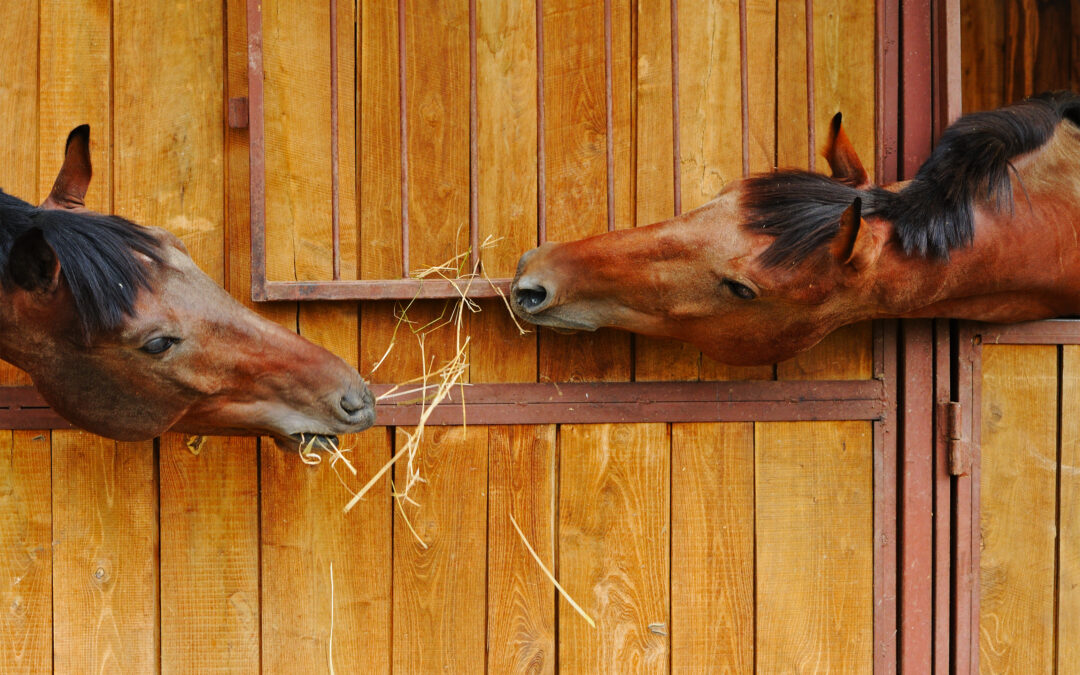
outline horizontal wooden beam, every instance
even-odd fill
[[[472,384],[457,387],[427,420],[431,425],[490,424],[520,424],[840,420],[879,420],[887,410],[885,386],[878,380],[848,381],[776,381]],[[71,428],[70,424],[57,415],[32,387],[0,388],[0,429],[42,429]],[[373,385],[373,393],[381,399],[375,408],[378,426],[415,425],[423,409],[418,393],[390,393],[390,385]]]
[[[355,300],[457,299],[464,296],[471,298],[491,298],[509,294],[511,279],[499,279],[489,280],[477,278],[452,281],[441,279],[352,280],[341,280],[314,282],[291,282],[265,281],[254,299],[258,301]]]
[[[982,324],[975,322],[968,322],[968,331],[983,344],[1080,344],[1080,321],[1073,319],[1055,319],[1013,324]]]

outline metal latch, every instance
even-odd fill
[[[970,442],[965,438],[961,403],[951,401],[944,404],[946,448],[948,455],[948,463],[949,473],[954,476],[963,476],[968,475],[971,463]]]

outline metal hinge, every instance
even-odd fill
[[[946,447],[948,454],[948,463],[949,473],[954,476],[963,476],[968,475],[971,463],[970,442],[965,438],[963,420],[962,407],[959,402],[949,401],[944,406]]]

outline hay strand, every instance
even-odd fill
[[[525,536],[512,514],[508,513],[510,521],[526,548],[542,571],[562,596],[586,621],[592,628],[596,628],[595,622],[567,592],[559,583],[554,576],[544,564]]]

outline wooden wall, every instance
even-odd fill
[[[1000,346],[983,346],[981,493],[980,665],[982,672],[1073,672],[1080,662],[1076,639],[1080,614],[1080,543],[1077,513],[1080,485],[1077,474],[1080,409],[1080,348],[1074,345]]]
[[[1031,94],[1051,90],[1080,88],[1080,5],[1073,0],[961,0],[962,68],[963,110],[968,111],[992,109],[1018,100]]]
[[[979,631],[979,655],[981,672],[1074,672],[1080,660],[1076,635],[1080,606],[1077,580],[1080,551],[1076,517],[1080,484],[1077,480],[1078,358],[1077,346],[983,346],[981,481],[981,557]],[[962,0],[963,102],[965,111],[993,108],[1041,91],[1080,88],[1080,7],[1074,1]]]
[[[419,546],[383,484],[347,516],[339,512],[348,495],[326,465],[311,467],[257,438],[209,439],[197,456],[176,435],[145,443],[116,443],[73,431],[0,432],[0,608],[0,665],[13,672],[166,671],[317,672],[334,665],[338,672],[495,672],[760,671],[869,672],[873,658],[873,448],[870,422],[502,426],[429,429],[421,454],[424,482],[403,509],[427,548]],[[678,2],[678,118],[672,103],[671,3],[612,1],[612,161],[609,165],[602,0],[543,0],[477,0],[478,199],[470,203],[468,2],[407,3],[405,63],[397,62],[397,3],[337,0],[342,127],[343,238],[343,274],[358,279],[399,275],[401,217],[411,221],[411,267],[440,262],[462,248],[461,225],[476,217],[482,232],[506,237],[483,261],[494,275],[508,275],[519,252],[533,244],[540,213],[553,240],[639,224],[673,215],[677,182],[683,210],[699,205],[743,170],[738,2]],[[225,126],[226,101],[246,94],[247,41],[243,0],[50,2],[7,0],[0,11],[0,139],[7,149],[0,185],[22,198],[40,199],[53,181],[68,129],[89,121],[96,172],[89,205],[174,230],[206,271],[249,305],[248,132]],[[266,83],[268,263],[271,279],[327,279],[329,211],[329,5],[265,0],[263,6]],[[683,346],[610,332],[570,337],[544,332],[519,336],[498,303],[469,318],[471,381],[868,378],[871,374],[870,326],[847,328],[804,356],[778,366],[746,370],[721,367]],[[805,2],[747,0],[749,169],[807,164]],[[820,138],[838,108],[864,161],[874,158],[874,10],[868,3],[814,2],[816,129]],[[385,351],[396,323],[392,303],[285,303],[256,309],[335,351],[367,374]],[[403,429],[376,428],[345,441],[361,476],[371,476],[402,442]],[[543,579],[508,523],[510,515],[598,626],[588,627]],[[419,358],[405,343],[371,377],[389,383],[417,375]],[[412,307],[411,318],[426,321],[444,310],[439,302]],[[431,336],[427,353],[445,357],[452,337]],[[401,118],[408,125],[407,168],[400,163]],[[406,109],[399,110],[398,69],[407,73]],[[545,95],[544,126],[538,129],[538,71]],[[544,34],[543,67],[537,59],[538,33]],[[9,368],[5,384],[26,382]]]

